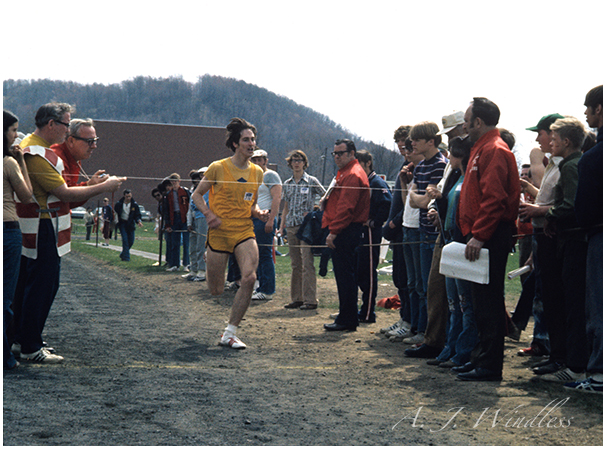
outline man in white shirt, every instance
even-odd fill
[[[270,300],[275,291],[275,269],[272,251],[275,233],[277,226],[277,216],[279,211],[282,191],[282,183],[278,173],[267,168],[268,155],[265,150],[259,149],[254,151],[251,162],[260,166],[264,172],[263,182],[258,191],[258,197],[257,201],[260,209],[271,211],[267,223],[253,217],[254,229],[259,251],[259,262],[257,270],[257,278],[259,282],[259,286],[252,296],[252,300]]]

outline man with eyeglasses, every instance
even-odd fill
[[[72,119],[69,123],[68,133],[64,142],[52,145],[51,149],[63,160],[64,168],[62,175],[68,186],[91,186],[99,183],[103,180],[105,170],[98,170],[89,180],[78,182],[80,174],[83,173],[80,161],[90,158],[93,152],[97,147],[98,138],[94,127],[94,123],[92,119]],[[78,202],[69,205],[72,208],[80,206],[86,202]]]
[[[290,303],[283,306],[288,309],[313,310],[317,308],[317,283],[314,262],[314,257],[311,247],[307,246],[305,241],[299,239],[296,235],[306,216],[314,210],[316,196],[323,196],[326,191],[317,178],[307,173],[308,163],[308,156],[301,150],[297,149],[290,152],[286,160],[288,166],[294,174],[283,183],[282,199],[284,203],[279,229],[282,235],[288,237],[289,253],[291,264],[291,280]]]
[[[358,325],[358,287],[356,277],[356,249],[360,243],[363,231],[363,224],[368,220],[370,205],[370,193],[368,177],[356,158],[356,148],[354,142],[348,139],[341,139],[336,142],[332,154],[339,170],[321,204],[324,209],[322,224],[323,228],[327,228],[329,233],[326,239],[327,246],[333,249],[332,259],[339,299],[339,313],[334,323],[325,324],[324,328],[328,331],[355,331]]]
[[[69,131],[72,106],[64,103],[49,103],[40,107],[35,118],[36,130],[21,142],[34,193],[35,202],[30,204],[17,203],[17,210],[23,235],[22,259],[19,280],[15,296],[15,333],[10,338],[13,345],[13,353],[20,354],[21,358],[32,362],[46,364],[61,363],[64,359],[44,347],[42,332],[59,286],[61,257],[70,251],[71,229],[70,206],[74,204],[82,204],[90,198],[104,192],[117,190],[126,178],[110,177],[100,177],[102,171],[97,172],[95,180],[89,185],[74,186],[78,178],[69,177],[66,173],[67,164],[51,149],[51,145],[64,143]],[[71,180],[67,182],[64,175]]]

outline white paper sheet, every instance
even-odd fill
[[[471,281],[480,284],[489,284],[489,253],[488,249],[481,249],[479,259],[473,262],[470,261],[465,258],[465,251],[466,245],[458,242],[451,242],[443,247],[439,272],[446,277],[461,279]]]

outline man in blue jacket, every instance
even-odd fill
[[[380,246],[382,235],[382,226],[389,216],[392,198],[390,190],[386,182],[376,174],[373,168],[373,155],[364,149],[356,153],[356,157],[368,177],[371,192],[369,217],[363,228],[363,244],[357,248],[357,279],[358,285],[362,292],[362,306],[359,312],[359,323],[375,323],[376,319],[374,310],[378,284],[377,275],[377,267],[379,262]]]

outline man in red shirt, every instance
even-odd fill
[[[496,104],[485,98],[475,98],[465,113],[464,128],[474,144],[462,187],[457,217],[458,224],[467,241],[465,258],[475,262],[479,257],[481,248],[489,249],[489,284],[484,285],[473,283],[472,295],[475,317],[479,334],[479,342],[472,352],[470,364],[456,368],[458,378],[465,381],[499,381],[502,377],[505,325],[504,282],[507,259],[513,243],[512,237],[518,212],[520,192],[520,184],[515,157],[501,137],[496,126],[499,120],[500,112]]]
[[[341,139],[336,142],[332,154],[339,170],[327,193],[320,204],[324,207],[322,227],[327,228],[329,233],[326,239],[326,244],[333,249],[332,258],[340,305],[339,314],[334,323],[323,325],[327,331],[355,331],[358,325],[358,286],[356,280],[356,248],[360,242],[363,230],[363,225],[368,219],[370,204],[370,194],[368,178],[366,174],[356,158],[356,150],[354,142],[348,139]]]

